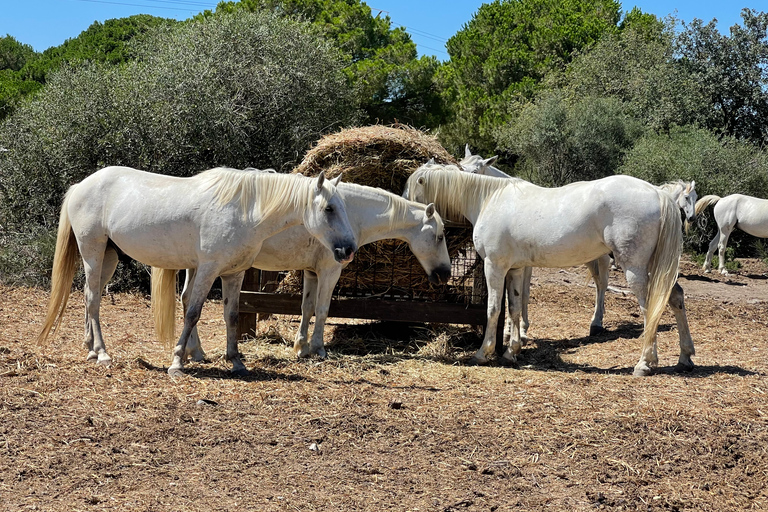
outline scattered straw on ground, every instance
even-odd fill
[[[607,295],[606,334],[587,338],[594,293],[584,268],[534,273],[531,309],[533,343],[524,347],[519,367],[468,367],[461,364],[479,345],[479,335],[470,327],[380,325],[332,320],[326,338],[331,356],[325,361],[296,361],[284,340],[291,340],[297,324],[289,316],[261,326],[262,337],[240,346],[253,377],[230,378],[224,358],[224,329],[220,303],[207,303],[199,329],[211,362],[188,365],[189,375],[173,381],[164,373],[171,358],[152,334],[148,300],[138,295],[109,295],[103,299],[102,326],[115,365],[107,369],[86,362],[82,341],[83,294],[73,293],[61,330],[44,353],[34,346],[48,294],[38,290],[0,287],[0,508],[10,510],[138,510],[142,511],[283,510],[327,511],[432,510],[442,511],[545,510],[739,511],[768,509],[768,358],[768,305],[750,298],[768,286],[763,272],[727,277],[704,275],[686,266],[686,285],[691,289],[709,284],[737,288],[745,300],[689,297],[687,307],[697,352],[695,371],[682,375],[672,372],[679,351],[673,315],[665,313],[659,336],[660,371],[650,378],[632,378],[631,369],[639,357],[641,322],[634,297],[612,292]],[[625,284],[615,272],[610,281],[618,290]]]

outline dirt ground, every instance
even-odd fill
[[[519,367],[462,365],[480,344],[478,334],[468,326],[411,326],[331,322],[326,339],[330,355],[327,360],[294,360],[288,345],[298,324],[291,317],[262,323],[260,337],[240,346],[252,377],[231,378],[224,357],[224,329],[220,304],[208,303],[199,328],[210,362],[188,365],[188,375],[174,380],[166,375],[171,352],[154,340],[147,297],[124,294],[104,297],[101,323],[114,364],[109,369],[86,362],[82,341],[82,294],[73,292],[62,327],[47,348],[34,345],[48,296],[43,290],[0,287],[0,510],[264,511],[403,511],[608,510],[735,511],[768,509],[768,284],[763,263],[749,259],[735,275],[704,274],[692,263],[682,265],[681,280],[697,352],[694,371],[682,375],[673,371],[679,351],[673,315],[666,312],[659,334],[660,369],[653,377],[633,378],[630,373],[639,356],[641,324],[636,303],[618,272],[612,274],[603,335],[587,337],[594,297],[584,268],[535,271],[532,289],[530,343],[524,348]]]

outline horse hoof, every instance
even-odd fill
[[[638,377],[643,377],[650,376],[653,372],[652,368],[651,368],[647,366],[643,366],[641,367],[635,367],[633,372],[633,376]]]
[[[601,334],[605,332],[605,328],[602,326],[596,325],[592,325],[594,326],[590,326],[590,330],[589,335],[592,336],[596,336]]]
[[[689,373],[693,371],[695,367],[695,366],[692,362],[686,363],[679,362],[674,368],[674,371],[678,373]]]
[[[108,357],[98,358],[96,363],[102,366],[107,367],[111,366],[112,362],[111,358]]]
[[[316,351],[316,355],[318,358],[323,360],[327,358],[327,354],[326,350],[322,347],[321,347]]]
[[[170,367],[167,372],[169,376],[173,378],[178,377],[182,377],[185,375],[182,369],[180,368],[176,368]]]
[[[238,377],[247,377],[251,375],[251,372],[246,368],[239,368],[237,369],[233,369],[231,370],[231,374]]]
[[[506,352],[499,360],[500,364],[506,367],[517,367],[518,365],[517,359],[515,355],[509,356]]]
[[[475,356],[472,357],[472,358],[467,361],[466,365],[469,366],[481,366],[487,364],[487,359],[479,358]]]

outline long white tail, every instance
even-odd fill
[[[69,189],[65,196],[61,209],[51,279],[51,294],[44,323],[37,340],[37,344],[43,344],[51,333],[52,329],[54,336],[66,308],[78,262],[80,258],[78,246],[67,211],[67,204],[74,186]]]
[[[161,269],[153,267],[151,275],[151,306],[155,327],[155,331],[159,340],[164,343],[166,348],[171,348],[175,341],[175,320],[176,298],[176,277],[177,271],[172,269]]]
[[[682,250],[682,229],[680,216],[677,207],[668,195],[660,192],[659,195],[661,210],[660,227],[657,244],[648,267],[649,276],[646,300],[646,321],[644,333],[644,348],[651,346],[654,341],[660,320],[678,276],[679,262]]]
[[[720,199],[722,198],[716,195],[706,195],[701,198],[696,202],[695,207],[695,215],[698,215],[704,210],[708,207],[717,203]]]

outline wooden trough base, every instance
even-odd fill
[[[425,302],[371,298],[334,298],[329,309],[329,317],[350,318],[417,323],[431,323],[464,324],[476,326],[486,326],[486,304],[457,304],[437,302]],[[259,283],[269,281],[264,275],[274,274],[251,269],[247,275],[240,295],[239,310],[238,335],[241,340],[245,336],[252,336],[256,333],[257,317],[266,314],[301,315],[301,302],[302,298],[300,294],[279,294],[266,291],[251,291],[259,288]],[[497,351],[503,347],[503,330],[505,315],[502,307],[497,330]]]

